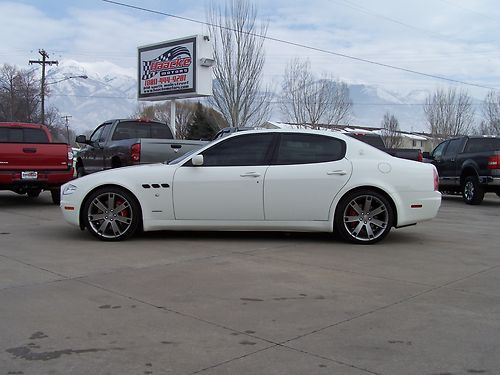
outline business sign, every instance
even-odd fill
[[[193,36],[182,39],[178,39],[146,46],[138,47],[138,79],[139,83],[138,92],[138,100],[159,100],[205,96],[212,95],[212,75],[211,64],[206,61],[213,63],[211,56],[211,47],[207,37],[199,36]]]

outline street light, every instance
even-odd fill
[[[46,85],[49,85],[57,83],[71,79],[76,78],[86,79],[89,77],[86,75],[80,75],[76,76],[68,76],[62,79],[56,81],[48,82],[47,81]]]

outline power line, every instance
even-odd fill
[[[128,4],[111,0],[101,0],[104,2],[116,5],[146,12],[170,17],[194,23],[201,24],[222,29],[224,30],[240,32],[244,34],[280,43],[311,50],[321,52],[355,61],[400,71],[426,77],[460,84],[468,86],[476,87],[491,90],[500,91],[499,88],[478,84],[445,77],[396,66],[353,56],[320,48],[314,47],[299,43],[262,35],[256,33],[237,30],[231,28],[202,21],[169,13],[154,10]]]
[[[452,6],[471,13],[475,13],[475,14],[493,21],[498,22],[498,19],[496,19],[484,13],[479,12],[462,6],[449,1],[443,0],[439,0],[443,3],[447,4],[448,6]]]

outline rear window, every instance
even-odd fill
[[[468,140],[466,147],[465,152],[470,153],[485,151],[500,151],[500,138],[474,138]]]
[[[348,133],[344,133],[347,135],[353,138],[357,139],[374,147],[381,150],[385,149],[385,146],[383,140],[380,136],[372,134],[362,134]]]
[[[9,143],[50,143],[47,135],[42,129],[30,128],[20,128],[0,127],[0,142]]]
[[[170,139],[174,139],[170,129],[168,125],[160,123],[154,122],[148,122],[129,121],[125,122],[120,122],[116,127],[111,140],[121,140],[135,138],[147,138]]]

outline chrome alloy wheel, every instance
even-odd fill
[[[471,201],[474,199],[475,189],[474,182],[471,180],[467,180],[464,186],[464,190],[463,192],[464,196],[467,201]]]
[[[343,218],[344,226],[348,233],[356,240],[363,242],[372,242],[385,233],[389,224],[390,216],[387,205],[380,199],[372,195],[359,195],[350,201],[345,207],[343,214]]]
[[[95,197],[90,203],[87,210],[87,219],[92,231],[99,236],[108,239],[116,239],[124,235],[131,228],[133,221],[133,210],[129,201],[123,195],[113,192],[105,192]]]

